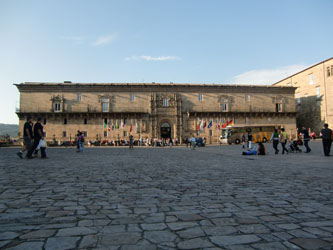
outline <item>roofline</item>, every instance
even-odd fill
[[[333,59],[333,57],[330,58],[315,64],[304,69],[298,72],[283,79],[277,82],[272,84],[272,86],[277,84],[287,79],[292,77],[305,71],[311,68],[319,65]]]
[[[23,82],[25,83],[16,84],[12,84],[14,85],[19,88],[19,87],[28,86],[83,86],[81,87],[88,86],[113,86],[118,87],[133,86],[145,86],[170,87],[174,86],[175,87],[192,87],[190,86],[197,87],[230,87],[261,88],[269,88],[273,87],[269,84],[265,85],[259,85],[237,84],[216,84],[194,83],[154,83],[156,82],[148,83],[74,83],[46,82]],[[293,88],[295,87],[285,86],[273,86],[275,88]]]

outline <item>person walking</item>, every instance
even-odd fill
[[[172,148],[173,144],[173,140],[174,139],[170,138],[169,143],[170,148]]]
[[[278,154],[279,150],[278,151],[279,138],[279,134],[277,129],[275,129],[271,136],[270,141],[273,141],[273,147],[275,151],[275,154]]]
[[[244,150],[245,146],[245,134],[242,134],[242,147]]]
[[[186,146],[188,149],[189,141],[188,136],[187,138],[186,136],[185,141]]]
[[[39,145],[39,141],[44,138],[43,125],[42,127],[41,120],[42,120],[39,116],[37,119],[37,123],[35,124],[33,129],[34,141],[27,154],[27,158],[29,159],[33,159],[32,154],[38,146]],[[46,158],[46,156],[45,151],[42,151],[41,149],[41,158]]]
[[[77,152],[80,152],[79,138],[81,132],[79,131],[81,130],[78,130],[76,136],[76,138],[75,138],[77,141]]]
[[[192,134],[191,140],[190,138],[191,148],[193,150],[195,150],[196,142],[196,140],[194,136]]]
[[[302,129],[302,130],[304,145],[306,148],[306,149],[305,153],[309,153],[311,152],[311,148],[309,146],[310,137],[309,132],[304,126]]]
[[[133,147],[134,142],[133,139],[133,135],[130,135],[129,138],[129,149],[133,149],[131,150],[135,149]]]
[[[280,139],[280,140],[282,147],[282,153],[283,155],[285,151],[288,155],[288,151],[286,147],[287,141],[287,133],[286,133],[284,128],[281,128]]]
[[[253,138],[250,130],[248,133],[248,148],[251,149],[252,147],[252,140]]]
[[[328,124],[326,123],[325,122],[324,127],[321,131],[322,140],[324,152],[325,157],[326,156],[330,156],[330,151],[333,137],[332,130],[328,128]]]
[[[17,154],[22,160],[23,157],[23,152],[27,151],[30,149],[33,136],[32,125],[32,119],[31,117],[27,117],[27,120],[24,125],[23,132],[23,142],[24,144],[22,148]]]
[[[78,147],[79,151],[77,152],[83,152],[84,146],[84,137],[82,133],[83,132],[79,132],[78,137]]]

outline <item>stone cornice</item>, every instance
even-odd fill
[[[294,87],[263,85],[240,85],[218,84],[188,84],[172,83],[168,84],[162,83],[48,83],[26,82],[19,84],[14,84],[20,92],[75,92],[118,92],[172,92],[185,93],[189,92],[218,93],[275,93],[294,94],[296,88]]]

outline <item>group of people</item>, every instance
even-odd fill
[[[31,159],[37,157],[38,153],[39,148],[40,150],[42,159],[46,159],[47,158],[46,153],[46,143],[44,139],[44,134],[43,127],[41,123],[42,119],[37,117],[37,121],[34,125],[31,117],[28,117],[27,120],[24,125],[23,132],[23,145],[22,149],[18,152],[17,153],[18,156],[23,159],[23,154],[26,150],[27,152],[26,157],[27,159]]]
[[[279,153],[278,145],[281,143],[282,150],[282,154],[290,152],[286,147],[288,140],[287,134],[284,128],[279,131],[275,129],[271,136],[270,140],[273,144],[273,147],[275,151],[275,155]],[[331,146],[333,139],[333,135],[332,130],[328,128],[328,124],[324,124],[324,126],[320,133],[322,138],[323,148],[325,156],[330,156],[330,152]],[[247,151],[243,152],[243,155],[256,155],[254,154],[262,155],[266,154],[264,146],[262,142],[257,143],[259,145],[252,148],[252,135],[250,131],[248,134],[248,140]],[[303,126],[300,138],[297,142],[297,144],[302,144],[298,142],[302,142],[305,147],[305,153],[310,153],[311,149],[309,145],[309,142],[311,138],[309,131]],[[243,148],[245,148],[245,134],[242,134],[242,140]]]

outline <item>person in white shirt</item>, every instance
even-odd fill
[[[190,140],[191,144],[191,149],[194,150],[195,149],[196,141],[195,137],[193,136],[192,135]]]

